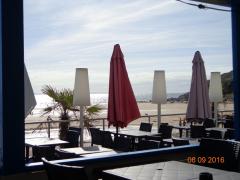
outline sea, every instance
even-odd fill
[[[49,96],[42,94],[35,94],[35,98],[37,102],[37,104],[33,110],[31,114],[32,115],[40,115],[43,113],[43,109],[54,104],[53,100]],[[93,105],[97,104],[101,106],[103,109],[107,109],[108,99],[108,94],[106,93],[92,93],[91,95],[90,93],[91,104]],[[139,94],[137,95],[136,96],[136,100],[139,102],[150,102],[151,98],[151,94]],[[169,98],[175,98],[182,94],[183,93],[170,93],[166,96]]]

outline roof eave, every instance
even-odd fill
[[[207,3],[210,4],[223,6],[230,7],[231,5],[231,4],[230,0],[189,0],[192,1],[203,3]]]

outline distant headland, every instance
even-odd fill
[[[225,73],[221,74],[222,85],[223,89],[223,93],[224,101],[232,101],[233,97],[232,87],[233,75],[233,71],[232,71]],[[189,92],[185,92],[187,93],[182,94],[177,97],[174,97],[168,98],[169,103],[170,102],[184,102],[188,101],[189,96]],[[208,85],[210,81],[208,79]]]

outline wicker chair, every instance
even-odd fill
[[[224,123],[224,128],[233,128],[234,126],[233,120],[227,119],[229,120],[225,120],[227,121]]]
[[[215,127],[215,124],[213,119],[205,119],[203,123],[203,126],[206,128],[210,128]]]
[[[32,156],[33,161],[37,162],[41,161],[41,158],[44,157],[48,159],[49,160],[54,160],[55,158],[55,147],[53,146],[35,146],[31,148],[33,149],[32,150],[33,158]]]
[[[235,133],[235,129],[227,129],[227,130],[224,135],[224,139],[234,139],[235,137],[234,138]]]
[[[210,167],[227,170],[234,171],[238,170],[237,157],[238,159],[237,154],[239,151],[239,146],[237,142],[234,142],[223,140],[218,139],[202,138],[200,144],[199,155],[197,156],[202,157],[213,157],[224,158],[224,163],[220,163],[221,159],[219,159],[219,163],[206,163],[205,165]],[[208,159],[206,160],[210,162],[211,159]]]
[[[132,151],[133,147],[132,146],[132,140],[130,138],[122,136],[115,136],[114,141],[114,149],[118,151],[120,151],[127,152]]]
[[[102,131],[101,135],[102,134],[103,141],[102,139],[102,146],[108,148],[113,149],[114,147],[114,143],[111,133],[108,131]]]
[[[175,146],[179,146],[188,145],[190,144],[189,141],[189,140],[184,139],[180,139],[172,138],[173,142],[174,147]]]
[[[55,163],[50,162],[44,158],[42,158],[43,163],[48,177],[48,180],[58,180],[62,179],[77,180],[84,179],[82,180],[87,180],[88,178],[84,168],[82,167],[74,166],[70,166],[58,164],[53,164]]]
[[[222,139],[223,137],[222,136],[222,132],[217,130],[210,130],[209,133],[209,137],[208,135],[209,138],[218,139]]]
[[[92,140],[91,142],[91,146],[93,146],[93,144],[100,145],[102,145],[103,141],[102,134],[101,130],[97,128],[89,128]]]
[[[170,141],[168,141],[172,138],[169,138],[163,139],[161,134],[157,135],[147,136],[146,135],[145,140],[155,141],[156,143],[156,141],[159,142],[159,148],[171,147],[173,143]]]
[[[142,150],[155,149],[159,148],[160,142],[159,141],[149,140],[141,140],[137,145],[137,150]]]
[[[140,126],[139,130],[142,131],[151,132],[152,128],[152,124],[150,123],[141,123]]]
[[[163,139],[167,139],[172,137],[172,128],[174,127],[167,125],[165,125],[161,124],[158,130],[158,134],[159,133],[163,134],[161,135]]]
[[[157,141],[161,142],[163,139],[160,133],[159,135],[155,135],[147,136],[146,135],[145,140],[150,140]]]
[[[63,150],[56,148],[55,151],[55,155],[56,159],[67,159],[80,157],[80,156],[74,153],[67,152]]]
[[[66,141],[70,142],[64,146],[66,147],[69,148],[75,147],[78,147],[79,145],[79,132],[77,131],[72,130],[68,130],[67,133],[66,137]]]
[[[195,126],[191,125],[190,130],[191,138],[201,138],[206,136],[205,127],[203,126]]]

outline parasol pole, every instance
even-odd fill
[[[116,126],[116,133],[118,136],[119,131],[118,124]]]
[[[158,103],[158,119],[157,123],[158,129],[160,127],[161,123],[161,105],[162,104]]]
[[[83,116],[84,113],[83,106],[80,106],[80,119],[79,117],[80,123],[80,130],[81,128],[80,133],[80,147],[84,147],[83,146],[84,142],[83,144],[84,137],[83,139],[84,133],[84,114]]]

